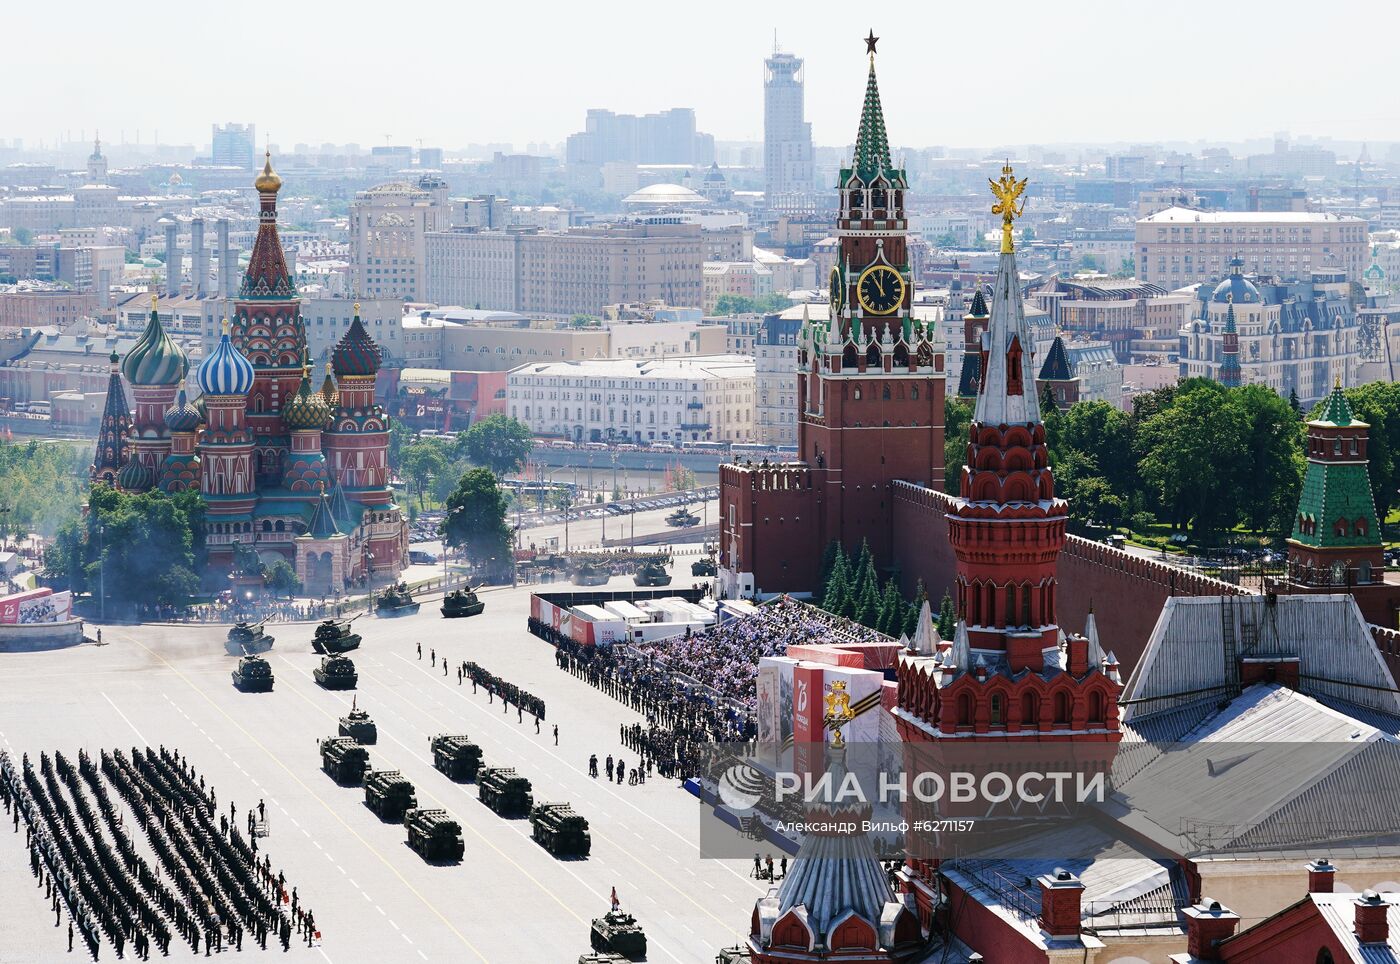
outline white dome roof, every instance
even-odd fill
[[[705,205],[709,203],[705,197],[686,187],[672,183],[660,183],[647,186],[624,198],[623,204],[634,205],[667,206],[682,205],[686,206]]]

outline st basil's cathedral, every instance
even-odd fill
[[[189,363],[183,351],[163,329],[154,305],[141,337],[124,359],[113,353],[107,398],[91,474],[93,484],[111,484],[126,492],[198,490],[205,503],[205,539],[210,573],[229,570],[237,543],[253,549],[267,565],[283,559],[293,565],[306,593],[335,594],[362,580],[396,578],[406,564],[409,528],[388,481],[389,416],[375,402],[375,380],[383,355],[357,315],[334,351],[321,385],[314,385],[299,302],[278,235],[276,201],[282,182],[268,159],[254,184],[259,196],[259,227],[246,273],[219,342],[194,372],[195,397],[186,387]],[[135,413],[128,406],[121,376],[131,387]]]

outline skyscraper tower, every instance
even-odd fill
[[[774,54],[765,60],[764,101],[765,144],[764,159],[766,200],[769,208],[777,206],[782,196],[813,191],[814,171],[811,126],[805,120],[805,85],[803,73],[804,61],[792,54],[778,51],[775,44]]]

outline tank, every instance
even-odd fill
[[[455,782],[466,782],[475,780],[481,764],[482,754],[480,748],[470,740],[466,734],[456,735],[440,734],[431,738],[430,747],[433,757],[434,767]]]
[[[321,741],[322,770],[341,786],[355,786],[360,784],[369,765],[368,750],[349,737],[332,737]]]
[[[268,661],[259,656],[251,655],[240,658],[237,668],[231,674],[235,688],[245,692],[268,692],[273,689],[274,677],[271,666]]]
[[[460,825],[443,809],[411,809],[405,813],[403,819],[407,830],[407,844],[427,862],[459,862],[465,853]]]
[[[345,716],[339,717],[339,734],[353,739],[363,745],[373,745],[377,743],[377,727],[367,711],[352,706],[352,710]]]
[[[321,663],[312,671],[315,682],[326,689],[353,689],[357,686],[358,675],[352,660],[345,656],[327,656],[322,658]]]
[[[738,945],[728,948],[722,949],[715,958],[716,964],[741,964],[752,960],[750,948]]]
[[[558,857],[588,857],[591,847],[591,839],[586,818],[574,811],[569,803],[546,803],[537,804],[531,811],[532,839],[539,843],[552,855]]]
[[[262,623],[251,624],[242,620],[229,629],[226,640],[226,652],[232,656],[252,655],[266,652],[271,648],[275,638],[266,633]]]
[[[367,807],[384,822],[401,822],[406,812],[417,807],[415,787],[398,770],[370,771],[364,778],[365,802]]]
[[[361,642],[361,636],[349,628],[358,615],[348,620],[333,618],[322,621],[316,628],[312,643],[314,651],[323,655],[335,655],[358,648]]]
[[[416,614],[419,610],[421,604],[413,600],[412,596],[406,583],[400,582],[381,591],[376,602],[376,614],[381,617],[395,617]]]
[[[478,615],[484,610],[484,602],[480,600],[476,593],[470,586],[463,590],[456,590],[450,593],[445,597],[440,610],[442,615],[446,618],[457,618]]]
[[[517,774],[515,768],[493,767],[481,769],[477,777],[479,796],[482,803],[499,815],[505,817],[522,817],[530,814],[533,804],[532,788],[529,780]]]
[[[646,587],[654,587],[670,585],[672,578],[659,558],[653,558],[640,563],[634,576],[634,582],[637,586]]]
[[[609,580],[611,573],[605,566],[583,563],[576,568],[573,575],[573,582],[580,586],[601,586],[606,584]]]
[[[711,558],[703,558],[691,564],[691,571],[693,576],[700,577],[713,577],[717,575],[717,567],[715,561]]]
[[[604,916],[593,920],[591,930],[591,945],[594,950],[618,954],[630,960],[640,960],[646,957],[646,939],[642,928],[631,914],[618,910],[613,910]]]
[[[666,524],[673,527],[691,527],[700,524],[700,517],[695,515],[689,511],[688,507],[681,507],[666,517]]]

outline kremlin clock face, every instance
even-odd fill
[[[842,279],[839,268],[834,267],[830,275],[829,296],[831,317],[835,317],[840,312],[844,305],[844,295]]]
[[[893,268],[886,265],[875,265],[868,268],[861,274],[857,287],[857,292],[860,304],[866,313],[878,315],[892,314],[902,303],[905,291],[905,283],[900,273]]]

